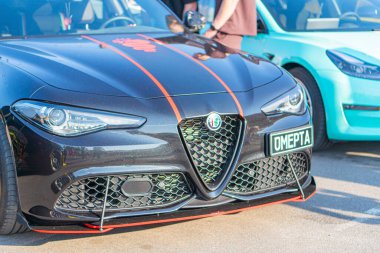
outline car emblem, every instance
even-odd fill
[[[211,113],[207,118],[207,127],[212,131],[217,131],[221,128],[223,121],[222,123],[222,119],[220,115],[216,113]]]

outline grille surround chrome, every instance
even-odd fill
[[[165,208],[177,205],[188,200],[193,196],[194,192],[193,188],[183,173],[145,173],[143,174],[130,174],[109,176],[111,184],[110,184],[106,206],[106,212],[136,212],[144,210],[152,210]],[[93,176],[80,179],[73,182],[61,192],[54,206],[56,210],[64,212],[77,213],[101,213],[104,202],[106,188],[106,184],[108,176]],[[123,194],[121,187],[129,179],[143,178],[144,177],[149,177],[153,185],[152,193],[139,196],[127,195]],[[175,179],[181,182],[172,189],[168,187],[164,189],[158,189],[157,180],[165,181],[170,184],[175,184]],[[170,200],[169,194],[178,195],[180,197]],[[148,200],[156,197],[158,198],[157,202]],[[143,205],[138,205],[139,202]],[[120,202],[119,206],[117,202]],[[176,187],[179,189],[175,190]]]
[[[207,124],[207,116],[194,118],[185,119],[179,124],[178,128],[186,151],[194,169],[205,186],[208,190],[213,191],[217,189],[224,181],[226,177],[231,170],[235,163],[236,157],[241,145],[244,128],[244,121],[239,115],[220,115],[223,121],[222,126],[219,130],[215,131],[208,129]],[[212,157],[202,154],[202,152],[211,153]],[[218,152],[217,148],[223,151],[222,152]]]

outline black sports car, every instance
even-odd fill
[[[1,72],[0,169],[0,234],[10,234],[31,229],[39,232],[54,233],[102,233],[115,228],[179,221],[237,212],[268,204],[306,200],[316,191],[315,182],[310,173],[311,150],[313,138],[308,97],[301,85],[282,69],[268,62],[191,33],[160,1],[146,0],[2,0],[0,4],[0,68]]]

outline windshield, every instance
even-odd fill
[[[290,31],[319,31],[323,30],[338,31],[361,31],[380,30],[380,0],[261,0],[280,26],[285,30]]]
[[[49,36],[56,35],[99,33],[97,34],[116,33],[157,32],[164,31],[183,32],[183,26],[160,2],[160,0],[0,0],[0,38],[9,38],[23,36]]]

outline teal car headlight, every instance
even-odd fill
[[[302,115],[306,112],[307,106],[305,91],[298,83],[297,86],[291,90],[270,102],[262,107],[262,110],[266,116],[271,116],[283,114]]]
[[[146,119],[141,117],[92,110],[41,102],[35,101],[24,100],[17,102],[12,106],[12,110],[24,119],[33,124],[51,133],[61,136],[75,136],[106,129],[127,129],[141,127],[146,121]]]
[[[344,53],[333,50],[327,50],[327,55],[336,66],[344,73],[348,75],[356,77],[361,78],[376,80],[380,80],[380,66],[368,63],[355,57],[349,55]]]

